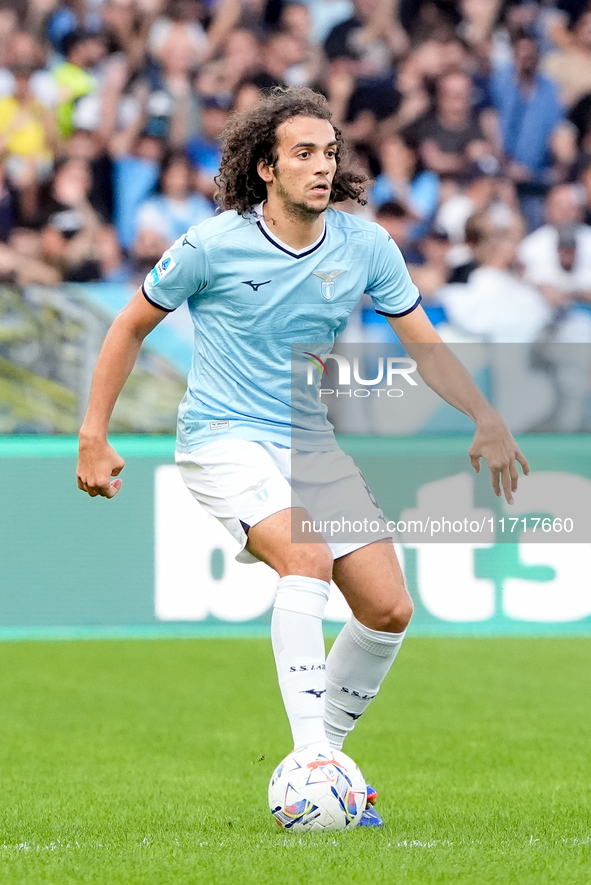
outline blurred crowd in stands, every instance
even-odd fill
[[[513,2],[505,0],[125,0],[0,0],[0,278],[21,284],[102,281],[139,283],[161,254],[187,227],[212,215],[222,127],[231,111],[248,107],[265,88],[282,84],[311,86],[328,96],[335,118],[373,180],[367,206],[343,206],[382,223],[400,247],[432,317],[453,340],[591,342],[591,1]]]

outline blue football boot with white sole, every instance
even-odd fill
[[[374,804],[377,798],[377,791],[369,785],[367,785],[367,805],[360,819],[358,826],[363,827],[380,827],[384,826],[384,822],[374,807]]]

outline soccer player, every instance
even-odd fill
[[[167,251],[110,328],[97,362],[87,413],[80,432],[78,487],[92,496],[112,497],[119,492],[124,461],[107,442],[109,416],[147,334],[186,299],[195,327],[193,363],[178,418],[177,463],[190,492],[239,540],[241,561],[263,560],[279,575],[271,629],[278,678],[296,749],[316,746],[321,753],[340,747],[379,689],[401,646],[413,610],[391,539],[381,533],[336,543],[312,531],[296,539],[291,531],[319,507],[350,520],[376,519],[376,504],[355,464],[338,448],[316,386],[297,388],[292,402],[291,369],[292,343],[321,342],[328,349],[365,291],[418,363],[420,375],[435,391],[474,420],[477,429],[469,452],[476,471],[482,456],[489,465],[494,489],[511,503],[518,476],[516,462],[528,473],[528,465],[509,431],[429,323],[397,247],[382,227],[331,207],[347,199],[362,201],[366,177],[348,164],[345,144],[323,97],[306,88],[275,89],[254,106],[232,118],[226,127],[217,200],[226,211],[192,228]],[[325,661],[322,620],[332,577],[353,611]],[[361,823],[381,826],[381,818],[369,805]],[[303,465],[291,479],[291,459]]]

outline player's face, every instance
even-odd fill
[[[336,153],[337,147],[334,129],[328,121],[316,118],[299,116],[288,120],[278,127],[277,161],[273,167],[263,167],[258,170],[267,183],[269,199],[277,199],[288,213],[303,218],[313,218],[322,213],[329,205],[332,183],[337,167]]]

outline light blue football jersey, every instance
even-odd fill
[[[278,240],[264,222],[261,206],[245,218],[230,210],[193,227],[170,248],[147,276],[142,287],[148,301],[169,312],[187,300],[194,327],[194,350],[187,390],[178,410],[177,449],[187,453],[222,437],[263,440],[306,450],[330,450],[336,446],[333,430],[319,395],[320,378],[315,386],[307,383],[309,363],[302,357],[292,379],[292,351],[305,353],[316,342],[316,353],[328,353],[364,292],[370,295],[378,312],[388,316],[401,316],[413,310],[421,300],[396,245],[381,226],[333,208],[324,212],[324,231],[316,243],[298,252]]]

